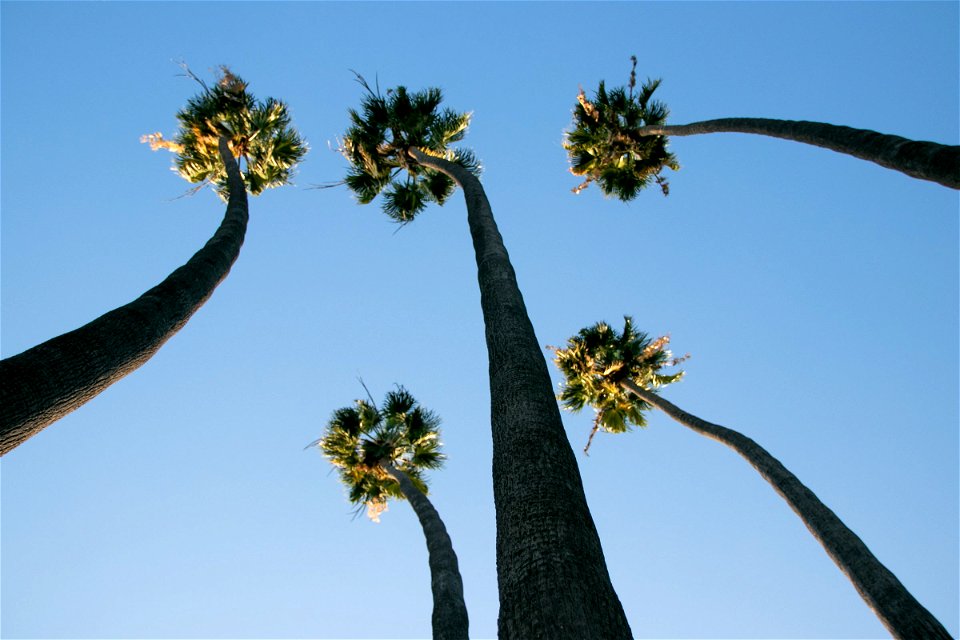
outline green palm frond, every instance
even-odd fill
[[[554,350],[554,361],[564,378],[558,398],[565,409],[577,412],[590,405],[597,414],[597,427],[611,433],[622,433],[633,427],[646,427],[645,413],[651,406],[624,389],[621,383],[627,379],[652,392],[681,379],[685,372],[661,373],[664,368],[673,366],[683,360],[674,358],[666,347],[670,339],[665,336],[653,340],[646,334],[635,329],[631,316],[624,316],[624,329],[619,333],[607,323],[601,322],[580,330],[577,335],[569,339],[565,348]]]
[[[371,203],[382,192],[384,212],[394,221],[403,224],[410,222],[432,202],[443,205],[455,189],[455,182],[434,170],[420,165],[408,154],[410,149],[417,148],[428,154],[454,161],[475,173],[479,173],[479,163],[471,151],[460,149],[450,149],[450,145],[463,140],[470,121],[470,114],[441,108],[442,92],[435,87],[412,93],[402,86],[389,89],[384,96],[357,73],[357,80],[364,89],[359,109],[348,110],[350,125],[341,141],[340,150],[350,164],[345,183],[361,204]]]
[[[442,206],[448,197],[454,192],[456,186],[453,180],[452,180],[444,174],[437,171],[424,171],[424,179],[422,183],[429,199]]]
[[[444,151],[450,144],[461,141],[465,137],[471,118],[471,113],[459,113],[449,109],[444,109],[429,125],[427,130],[430,149],[434,151]]]
[[[417,403],[413,396],[404,387],[400,387],[387,393],[381,409],[381,415],[386,416],[388,420],[402,420],[404,416],[417,406]]]
[[[388,462],[405,473],[420,490],[427,493],[427,486],[423,471],[439,469],[446,457],[440,452],[439,430],[440,419],[432,412],[420,406],[416,399],[401,385],[388,393],[379,408],[371,401],[357,400],[354,406],[337,409],[328,421],[323,435],[315,444],[339,471],[340,480],[346,488],[349,501],[361,508],[365,505],[371,518],[376,520],[385,509],[388,499],[402,499],[403,495],[398,484],[380,464]]]
[[[344,181],[346,185],[355,195],[359,204],[367,204],[373,201],[376,197],[390,182],[391,177],[389,173],[380,176],[364,171],[358,171],[352,168],[350,168]]]
[[[405,424],[408,439],[413,443],[436,439],[440,423],[439,419],[434,413],[419,406],[405,414]]]
[[[398,223],[405,224],[410,222],[422,211],[426,208],[427,203],[424,192],[416,179],[409,179],[404,182],[394,181],[390,184],[385,193],[382,207],[387,216]]]
[[[361,418],[361,414],[357,407],[344,407],[335,412],[329,423],[329,427],[344,431],[354,437],[359,438],[365,431],[363,422]]]
[[[212,184],[220,198],[227,198],[226,171],[219,153],[218,141],[221,136],[227,136],[232,153],[238,160],[246,188],[250,194],[257,195],[266,189],[289,184],[295,167],[304,157],[308,149],[304,140],[292,125],[288,108],[284,103],[272,98],[260,102],[247,92],[247,83],[222,66],[217,83],[211,88],[201,81],[204,91],[188,100],[187,105],[177,113],[180,128],[172,140],[164,140],[161,134],[152,134],[143,138],[154,149],[165,148],[176,153],[174,163],[177,173],[190,182]]]
[[[588,100],[582,90],[574,107],[572,128],[565,134],[564,147],[567,151],[572,174],[586,178],[574,191],[578,193],[595,181],[604,194],[628,201],[635,197],[645,188],[656,182],[666,196],[669,192],[669,184],[661,173],[664,168],[679,170],[678,160],[667,149],[668,140],[663,136],[639,136],[636,131],[645,126],[665,124],[669,112],[665,104],[651,99],[653,94],[660,84],[660,79],[647,79],[634,94],[636,58],[632,57],[633,65],[628,88],[620,87],[608,90],[602,80],[593,99]]]
[[[426,446],[422,443],[415,447],[409,461],[418,469],[432,470],[441,468],[447,457],[435,448]]]
[[[468,149],[459,148],[454,150],[449,159],[455,163],[463,167],[478,177],[482,174],[482,165],[480,161],[476,156],[472,150]]]

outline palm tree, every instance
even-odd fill
[[[849,528],[781,463],[753,440],[738,432],[703,420],[680,409],[657,394],[657,389],[678,379],[683,374],[662,375],[660,369],[678,363],[665,348],[667,338],[651,341],[647,335],[634,329],[631,318],[626,317],[622,334],[602,322],[582,330],[569,340],[566,348],[555,350],[555,362],[565,379],[559,398],[567,409],[578,411],[588,405],[595,407],[600,428],[613,432],[624,432],[630,423],[643,427],[642,413],[655,406],[678,422],[698,433],[726,445],[746,459],[791,507],[894,637],[907,639],[926,638],[950,639],[950,635],[929,611],[922,606]]]
[[[432,201],[442,205],[458,184],[464,191],[469,226],[475,250],[489,361],[494,491],[497,520],[497,558],[500,601],[499,638],[631,638],[628,622],[610,581],[596,529],[588,509],[576,460],[565,434],[546,365],[517,284],[515,274],[478,175],[479,165],[471,152],[448,147],[463,138],[470,115],[439,108],[443,96],[437,88],[411,93],[401,86],[382,95],[358,77],[365,91],[360,111],[350,110],[351,125],[343,139],[342,150],[351,165],[345,181],[361,203],[368,203],[384,190],[383,209],[390,218],[406,225]]]
[[[336,410],[327,424],[323,437],[316,443],[333,465],[338,468],[342,483],[347,487],[349,500],[353,503],[367,508],[368,516],[378,523],[380,514],[387,510],[387,499],[394,498],[409,500],[420,522],[427,542],[434,605],[432,618],[433,638],[438,639],[468,639],[468,619],[457,558],[443,522],[426,495],[428,488],[422,472],[440,468],[445,457],[440,451],[439,420],[433,413],[421,407],[409,392],[401,387],[387,394],[379,409],[373,401],[357,400],[355,406]]]
[[[211,239],[190,260],[136,300],[111,311],[77,329],[54,338],[0,362],[0,456],[7,453],[49,425],[82,405],[143,364],[201,307],[226,276],[239,254],[248,221],[247,187],[253,194],[288,181],[292,169],[306,153],[306,146],[291,124],[286,105],[272,99],[259,103],[246,91],[246,84],[224,67],[214,88],[205,86],[177,115],[181,127],[173,141],[165,141],[160,133],[144,137],[155,148],[168,148],[176,153],[176,165],[180,174],[193,182],[212,183],[227,204],[223,221]],[[244,170],[239,169],[237,157],[244,163]]]
[[[648,79],[635,95],[637,58],[632,55],[633,66],[627,88],[606,89],[602,80],[593,101],[588,100],[581,88],[574,111],[572,129],[566,133],[565,146],[571,163],[571,172],[586,179],[573,190],[577,194],[595,180],[605,195],[629,201],[654,180],[666,194],[669,187],[660,173],[664,167],[679,169],[676,158],[666,150],[668,143],[667,137],[726,132],[759,134],[818,146],[869,161],[919,179],[932,181],[951,188],[960,189],[960,146],[950,146],[932,142],[910,140],[894,135],[817,122],[753,118],[725,118],[672,126],[666,125],[668,110],[664,104],[650,98],[662,81]]]

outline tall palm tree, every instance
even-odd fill
[[[174,150],[179,174],[193,182],[212,183],[227,204],[223,221],[210,240],[190,260],[136,300],[111,311],[81,327],[47,341],[0,362],[0,456],[7,453],[50,424],[81,406],[118,380],[144,364],[201,307],[226,276],[239,254],[248,221],[248,205],[245,187],[253,194],[288,181],[292,169],[306,153],[306,145],[291,125],[287,106],[275,100],[255,101],[241,79],[224,67],[213,89],[200,82],[204,90],[176,115],[181,125],[175,139],[167,142],[159,133],[144,137],[153,147]],[[237,159],[244,163],[241,171]]]
[[[951,637],[941,623],[910,594],[901,582],[870,551],[855,533],[851,530],[780,462],[753,440],[738,432],[703,420],[680,409],[657,394],[658,388],[679,378],[682,373],[663,375],[660,370],[677,362],[665,348],[666,338],[651,342],[647,335],[634,329],[631,318],[625,317],[624,331],[620,333],[603,322],[582,330],[568,341],[566,348],[555,350],[555,362],[565,378],[560,398],[566,408],[576,412],[589,405],[595,408],[602,429],[622,433],[630,423],[643,427],[642,413],[654,406],[678,422],[698,433],[726,445],[746,459],[791,507],[894,637],[908,639],[924,638],[945,640]]]
[[[344,407],[334,412],[317,444],[324,454],[339,471],[342,483],[347,487],[349,500],[353,503],[367,508],[368,516],[378,523],[380,514],[386,511],[388,498],[406,499],[410,502],[422,526],[428,549],[434,607],[432,617],[433,639],[468,639],[468,619],[457,558],[443,522],[426,495],[428,488],[422,472],[440,468],[445,456],[440,452],[439,419],[431,412],[421,407],[409,392],[400,387],[387,394],[379,409],[373,401],[357,400],[355,407]]]
[[[431,202],[444,203],[457,184],[463,189],[477,264],[489,361],[494,493],[497,518],[497,558],[500,601],[499,638],[629,638],[630,629],[608,574],[597,532],[587,505],[575,457],[565,434],[547,368],[525,307],[510,260],[478,176],[478,163],[471,152],[448,147],[463,138],[470,115],[439,108],[443,96],[437,88],[412,93],[400,86],[382,95],[359,78],[365,90],[360,111],[350,110],[351,125],[343,139],[342,151],[351,165],[345,181],[361,203],[368,203],[384,190],[383,209],[390,218],[406,225]]]
[[[951,188],[960,189],[960,147],[924,141],[914,141],[893,135],[817,122],[753,118],[725,118],[680,125],[666,125],[668,110],[664,104],[650,98],[662,81],[648,79],[635,94],[637,57],[631,56],[633,65],[627,87],[607,90],[602,80],[593,100],[588,100],[581,88],[574,111],[572,128],[566,134],[565,146],[571,163],[571,172],[586,179],[573,191],[577,194],[595,180],[604,194],[629,201],[653,181],[659,184],[666,196],[669,188],[661,173],[664,167],[679,169],[676,159],[667,149],[668,137],[727,132],[759,134],[814,145],[869,161],[919,179],[932,181]]]

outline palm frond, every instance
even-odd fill
[[[383,210],[390,218],[396,222],[405,224],[410,222],[421,212],[425,209],[427,203],[423,192],[416,181],[409,180],[405,182],[392,181],[384,193]]]
[[[351,166],[345,178],[344,183],[352,193],[353,192],[357,200],[361,204],[367,204],[373,201],[390,182],[390,173],[378,176],[365,171],[360,171]]]
[[[425,170],[423,178],[421,182],[422,188],[427,198],[441,205],[445,203],[446,199],[454,192],[456,186],[452,179],[437,171],[429,170]]]
[[[395,390],[388,392],[382,405],[381,413],[390,416],[401,416],[406,414],[412,410],[417,404],[415,398],[403,386],[398,386]]]
[[[472,150],[459,148],[453,151],[451,160],[455,163],[463,167],[478,177],[481,175],[483,169],[480,161]]]

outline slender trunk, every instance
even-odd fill
[[[463,596],[463,586],[457,558],[447,531],[438,513],[429,500],[410,480],[406,475],[388,462],[382,462],[381,466],[399,483],[401,491],[413,508],[422,526],[428,551],[433,600],[432,627],[434,640],[466,640],[468,636],[468,616]]]
[[[649,135],[682,136],[711,133],[744,133],[764,135],[813,145],[867,160],[915,178],[932,181],[951,188],[960,189],[960,146],[950,146],[928,141],[916,141],[874,131],[816,122],[754,118],[724,118],[671,126],[650,126],[639,128],[635,133],[642,136]]]
[[[476,256],[489,362],[493,448],[493,475],[497,525],[497,565],[500,600],[499,631],[500,640],[544,638],[550,640],[601,638],[609,640],[632,637],[626,617],[611,584],[595,525],[590,514],[574,454],[565,433],[547,367],[517,284],[516,277],[481,184],[475,176],[458,165],[411,149],[410,154],[419,163],[443,172],[463,188]]]
[[[949,640],[951,636],[940,622],[910,594],[901,582],[870,551],[857,535],[853,532],[801,482],[775,458],[753,440],[736,431],[707,422],[680,409],[658,395],[640,387],[628,379],[620,384],[641,399],[663,411],[672,418],[698,433],[713,439],[731,448],[747,460],[787,502],[841,570],[850,580],[861,596],[895,638],[932,640],[937,639]]]
[[[82,327],[47,341],[0,362],[0,455],[4,455],[52,423],[86,403],[109,386],[142,365],[171,337],[175,334],[204,303],[227,274],[238,255],[244,238],[248,219],[247,196],[237,164],[224,138],[220,138],[219,150],[226,165],[230,195],[223,221],[214,235],[199,252],[162,282],[133,301],[109,312]]]

